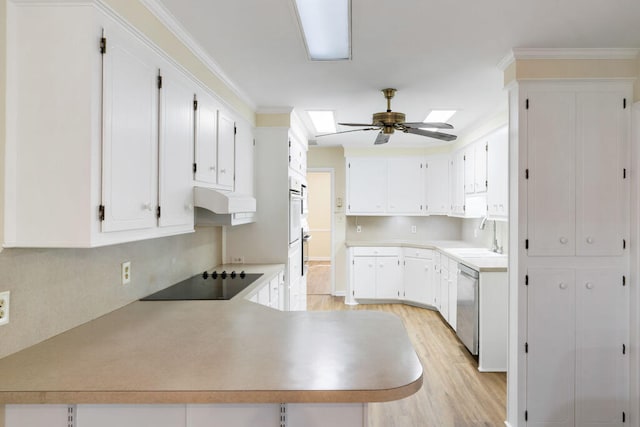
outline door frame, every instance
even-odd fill
[[[335,285],[335,250],[334,246],[335,236],[335,183],[335,172],[334,168],[322,167],[324,168],[307,168],[307,175],[310,173],[330,173],[330,201],[329,206],[331,214],[330,227],[330,277],[331,287],[330,291],[332,296],[336,296]],[[307,177],[307,183],[308,181],[308,175]]]

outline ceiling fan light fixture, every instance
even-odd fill
[[[315,111],[311,110],[307,112],[317,133],[334,133],[337,131],[335,119],[334,112],[329,110]]]
[[[351,0],[294,0],[296,12],[309,58],[315,61],[334,61],[351,59]]]

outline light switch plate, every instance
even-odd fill
[[[10,305],[10,291],[6,291],[4,292],[0,292],[0,325],[4,325],[9,323]]]
[[[130,283],[131,279],[131,263],[130,261],[126,261],[121,264],[121,281],[122,285],[126,285]]]

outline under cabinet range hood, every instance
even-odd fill
[[[196,223],[199,225],[238,225],[253,222],[253,215],[256,211],[256,199],[250,195],[246,195],[233,192],[227,192],[205,187],[198,187],[197,185],[194,189],[194,206],[201,209],[196,209]]]

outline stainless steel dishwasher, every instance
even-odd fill
[[[479,319],[478,289],[479,285],[479,272],[463,264],[458,264],[458,268],[459,272],[457,280],[457,328],[456,333],[462,342],[473,355],[478,355]]]

